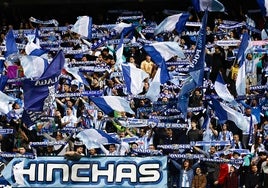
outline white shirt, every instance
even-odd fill
[[[243,130],[243,134],[248,135],[246,134],[250,134],[250,127],[251,125],[251,127],[254,131],[254,125],[257,124],[258,124],[258,122],[255,115],[251,114],[251,116],[245,116],[243,117],[245,117],[247,122],[246,129],[247,130]],[[250,126],[251,118],[252,116],[252,126],[251,124]]]
[[[69,121],[71,122],[67,124],[66,127],[75,127],[75,122],[76,124],[78,120],[76,116],[72,115],[68,116],[68,115],[64,116],[63,117],[61,120],[62,123],[65,123]]]

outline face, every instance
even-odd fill
[[[132,149],[137,149],[138,147],[139,146],[135,143],[134,142],[131,146]]]
[[[77,152],[79,153],[83,153],[83,146],[82,148],[81,146],[77,148]]]
[[[258,171],[257,165],[253,165],[251,168],[251,171],[254,173]]]
[[[109,148],[109,152],[114,152],[116,149],[114,145],[110,145]]]
[[[95,148],[92,148],[88,150],[90,155],[92,155],[96,154],[96,152]]]
[[[210,147],[210,153],[213,154],[216,152],[216,148],[214,147]]]
[[[188,167],[189,165],[189,161],[187,160],[185,160],[183,164],[185,166],[183,167]]]
[[[23,147],[21,147],[18,149],[20,154],[24,154],[26,151],[27,150]]]
[[[201,169],[200,168],[196,168],[196,173],[197,175],[201,174]]]

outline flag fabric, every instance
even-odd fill
[[[7,114],[8,113],[10,108],[9,107],[9,103],[11,102],[15,102],[17,99],[10,96],[9,96],[1,91],[0,92],[0,112],[4,114]]]
[[[90,128],[92,129],[86,129],[82,131],[79,132],[76,136],[79,140],[83,142],[87,149],[98,148],[100,147],[100,144],[118,144],[119,142],[114,138],[102,130],[96,129]]]
[[[246,73],[245,68],[246,70],[245,63],[245,52],[246,52],[249,45],[249,36],[247,32],[245,32],[242,37],[242,39],[237,55],[237,60],[239,64],[239,68],[237,77],[236,82],[236,90],[238,95],[245,95],[246,93]]]
[[[35,80],[29,79],[27,79],[23,80],[24,103],[24,105],[26,110],[39,111],[43,111],[44,104],[47,97],[54,92],[55,93],[56,88],[57,88],[59,76],[64,65],[65,61],[64,55],[62,50],[60,50],[56,56],[54,58],[40,78]]]
[[[86,16],[79,16],[77,19],[76,23],[72,26],[71,31],[81,35],[89,39],[90,41],[92,37],[92,17]]]
[[[181,112],[185,119],[186,118],[188,105],[189,103],[189,98],[191,91],[192,91],[196,88],[203,85],[204,69],[205,55],[206,35],[206,27],[207,23],[208,11],[205,11],[205,13],[202,19],[202,25],[199,32],[196,44],[195,52],[194,52],[192,61],[191,61],[189,69],[189,76],[184,82],[181,89],[178,98],[178,102],[177,107]]]
[[[171,31],[176,30],[179,35],[184,29],[185,27],[185,25],[190,15],[189,13],[179,13],[181,14],[177,14],[170,16],[169,16],[162,21],[159,25],[157,25],[154,31],[154,35],[157,35],[164,32],[173,32]]]
[[[177,56],[181,58],[185,58],[183,51],[177,42],[156,42],[156,43],[145,45],[143,47],[146,52],[147,53],[151,56],[152,60],[159,66],[157,67],[161,67],[161,73],[160,82],[161,84],[165,83],[170,79],[166,64],[166,61],[170,59],[175,56]]]
[[[267,12],[268,4],[268,0],[257,0],[257,3],[259,7],[261,10],[262,15],[266,17],[268,16],[268,10]]]
[[[88,87],[90,87],[88,82],[84,76],[82,72],[80,72],[80,68],[78,67],[68,67],[68,66],[66,63],[64,67],[65,71],[67,71],[69,73],[76,79],[81,83],[82,83]]]
[[[156,73],[153,79],[150,84],[150,86],[145,96],[153,102],[157,101],[157,100],[159,97],[160,92],[161,80],[160,82],[161,76],[161,68],[158,68]]]
[[[114,114],[114,111],[122,112],[126,112],[131,114],[135,114],[135,113],[130,107],[129,101],[119,96],[104,96],[100,97],[92,97],[90,98],[104,113],[108,115],[110,114]]]
[[[132,24],[130,23],[128,24],[123,22],[119,22],[121,23],[116,24],[112,29],[117,33],[121,35],[122,33],[126,33],[127,32],[127,28],[131,28],[132,26]]]
[[[0,91],[4,91],[4,89],[6,85],[8,79],[9,78],[5,75],[0,74]]]
[[[214,12],[224,12],[225,10],[225,8],[223,4],[217,0],[192,0],[192,3],[194,7],[197,12],[204,11],[207,9],[209,10],[207,11]]]
[[[172,42],[168,41],[166,42],[157,42],[147,45],[144,46],[144,50],[151,55],[152,58],[159,66],[158,62],[161,62],[162,58],[166,61],[170,60],[172,57],[177,56],[182,59],[186,58],[184,53],[182,49],[177,42]]]
[[[125,83],[127,88],[127,92],[131,94],[136,95],[142,92],[144,84],[144,79],[149,77],[149,76],[146,72],[139,68],[133,67],[135,66],[125,65],[123,63],[122,68],[122,72]]]
[[[243,130],[247,130],[247,125],[248,125],[247,121],[242,113],[239,112],[235,110],[213,98],[212,99],[212,105],[210,105],[213,110],[215,111],[215,115],[219,118],[219,122],[222,123],[223,123],[228,120],[230,120],[234,122],[239,129]]]
[[[119,23],[114,26],[113,29],[116,33],[120,35],[120,40],[117,46],[115,51],[116,57],[116,66],[120,67],[121,69],[122,62],[123,64],[126,60],[125,56],[123,55],[124,45],[123,40],[124,42],[124,37],[128,35],[129,34],[128,38],[132,39],[133,37],[136,26],[133,24],[129,24],[122,22]]]
[[[23,67],[24,75],[27,78],[40,78],[47,68],[48,67],[48,63],[47,59],[42,58],[37,56],[27,55],[25,55],[20,57],[21,65]]]
[[[126,59],[124,55],[123,54],[124,49],[123,36],[121,36],[121,38],[116,50],[116,62],[117,66],[120,66],[121,68],[122,63],[126,62]]]
[[[25,47],[25,52],[27,55],[36,56],[40,57],[40,56],[44,58],[48,59],[48,50],[43,49],[39,46],[33,42],[28,42]]]
[[[6,49],[5,56],[6,58],[12,54],[18,54],[19,51],[18,50],[17,46],[13,32],[13,31],[11,28],[6,35]]]
[[[229,91],[227,87],[227,83],[226,85],[225,83],[221,74],[222,73],[218,73],[218,75],[214,84],[214,88],[219,97],[228,102],[233,103],[231,104],[235,104],[237,103],[234,98],[234,97]]]
[[[203,139],[201,140],[206,141],[211,141],[211,137],[210,136],[212,132],[210,128],[209,127],[211,120],[210,116],[207,114],[203,123],[202,127],[202,131],[204,131],[203,134]],[[204,151],[208,151],[206,150],[209,149],[210,146],[204,146]]]

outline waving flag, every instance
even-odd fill
[[[207,114],[204,121],[201,129],[204,131],[203,134],[203,141],[211,141],[211,140],[210,136],[212,131],[211,130],[209,127],[211,120],[210,116]],[[204,146],[204,151],[207,151],[205,150],[209,149],[210,146]]]
[[[43,49],[39,46],[33,42],[28,42],[25,47],[25,52],[27,55],[36,56],[40,57],[40,56],[46,59],[48,59],[48,50]]]
[[[17,46],[13,32],[13,31],[11,28],[6,35],[6,49],[5,56],[6,58],[10,56],[12,54],[18,54],[19,51],[18,50]]]
[[[127,87],[128,94],[129,93],[135,95],[136,95],[142,92],[144,84],[144,79],[149,77],[149,76],[146,72],[141,69],[134,67],[135,66],[125,65],[123,63],[122,67],[122,71],[124,80]]]
[[[12,102],[14,102],[18,99],[9,96],[1,91],[0,92],[0,112],[4,114],[7,114],[8,113],[10,108],[9,107],[9,103]]]
[[[129,24],[122,22],[121,22],[117,24],[112,28],[117,33],[121,35],[123,32],[127,32],[126,29],[127,28],[131,28],[132,26],[131,22],[130,24]]]
[[[125,99],[119,96],[104,96],[100,97],[92,97],[90,98],[95,104],[96,105],[106,114],[114,114],[114,111],[122,112],[126,112],[131,114],[135,114],[135,113],[130,107],[130,106],[129,102]]]
[[[237,60],[239,64],[239,69],[236,81],[236,90],[238,95],[245,95],[246,93],[246,79],[245,62],[245,52],[246,52],[249,45],[249,36],[247,32],[245,32],[242,37],[242,39],[237,55]]]
[[[123,38],[119,43],[116,50],[116,64],[119,66],[121,66],[126,60],[125,56],[123,55],[124,47]]]
[[[25,55],[20,57],[21,65],[23,68],[24,74],[26,78],[40,78],[45,71],[48,66],[48,62],[47,59],[46,59],[36,56]]]
[[[162,84],[168,81],[169,80],[169,76],[168,71],[166,65],[166,61],[170,59],[175,56],[177,56],[181,58],[185,58],[185,56],[181,48],[177,42],[157,42],[152,44],[144,45],[143,47],[146,52],[147,53],[151,56],[152,60],[159,66],[157,67],[161,67],[161,76],[160,83]]]
[[[234,98],[234,97],[229,91],[226,84],[225,83],[222,77],[221,73],[219,73],[215,82],[214,86],[215,90],[219,97],[226,101],[231,103],[233,104],[237,104],[237,103]]]
[[[81,83],[82,83],[88,87],[90,87],[88,82],[84,76],[82,72],[80,72],[80,68],[78,67],[68,67],[68,66],[66,63],[64,67],[65,71],[66,71],[72,75],[76,79]]]
[[[205,54],[206,34],[206,27],[207,23],[208,11],[205,11],[205,13],[202,19],[202,26],[200,29],[199,34],[197,40],[195,51],[193,57],[193,59],[190,64],[189,73],[190,76],[185,80],[179,94],[178,99],[178,106],[177,104],[178,109],[182,112],[183,116],[186,117],[188,105],[189,103],[189,98],[190,94],[195,88],[203,85],[204,70]]]
[[[267,17],[268,15],[268,10],[267,12],[268,4],[268,0],[257,0],[257,2],[261,10],[263,16]]]
[[[118,144],[119,142],[111,136],[102,130],[96,129],[86,129],[80,132],[75,136],[80,139],[86,147],[87,149],[98,148],[100,147],[100,144]]]
[[[92,37],[92,18],[88,16],[81,16],[79,17],[78,17],[76,22],[71,29],[71,31],[81,35],[89,39],[93,38]]]
[[[151,83],[150,82],[150,86],[145,96],[153,102],[157,101],[158,97],[159,99],[160,90],[161,82],[160,84],[161,74],[161,70],[160,66],[157,70],[157,71]]]
[[[228,120],[230,120],[234,122],[239,129],[243,130],[247,130],[247,125],[248,125],[246,120],[243,114],[229,107],[224,104],[213,98],[212,99],[212,103],[211,108],[215,111],[215,115],[219,118],[219,122],[222,123],[223,123]]]
[[[166,18],[155,28],[154,35],[157,35],[164,32],[173,32],[171,31],[176,30],[179,35],[183,30],[185,27],[185,25],[190,15],[189,13],[179,13],[181,14],[177,14],[170,16],[169,16]]]
[[[216,12],[224,12],[225,10],[225,9],[224,5],[217,0],[192,0],[192,3],[194,7],[197,12],[204,11],[207,9],[209,10],[207,11]]]
[[[48,96],[54,92],[55,93],[56,88],[57,88],[59,76],[63,67],[65,62],[64,55],[62,50],[60,50],[53,60],[39,79],[34,80],[28,79],[23,80],[24,101],[24,105],[26,110],[39,111],[43,111],[43,108],[45,100]]]

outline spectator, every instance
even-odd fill
[[[238,134],[234,134],[233,136],[233,140],[231,142],[230,148],[231,147],[230,149],[245,149],[243,146],[241,141],[240,140],[240,136]]]
[[[142,70],[143,70],[150,75],[150,78],[153,78],[156,72],[156,67],[155,63],[151,60],[151,56],[147,54],[145,57],[146,58],[142,61],[140,66]]]
[[[203,133],[200,129],[197,128],[197,122],[196,120],[192,120],[191,123],[191,128],[188,132],[187,134],[188,142],[189,143],[193,141],[202,141],[202,137]]]
[[[78,123],[78,120],[76,116],[74,115],[73,114],[72,109],[68,107],[67,107],[66,111],[66,115],[61,119],[61,123],[63,127],[76,127]]]
[[[250,166],[250,174],[249,172],[246,176],[245,183],[245,187],[251,188],[256,187],[262,187],[263,181],[263,179],[261,173],[258,172],[258,168],[256,164],[255,166],[254,164]]]
[[[79,143],[75,142],[75,150],[73,151],[68,151],[65,153],[65,157],[69,160],[78,160],[82,157],[85,156],[84,149],[85,146],[81,143]]]
[[[206,175],[202,173],[202,171],[200,167],[197,167],[195,171],[196,175],[195,173],[193,180],[192,181],[192,188],[206,188],[207,184],[207,180]]]
[[[266,160],[262,162],[261,167],[261,172],[263,175],[263,187],[265,187],[263,188],[268,187],[268,157],[266,157]]]
[[[224,188],[238,188],[239,186],[239,173],[237,169],[233,166],[230,166],[230,168],[229,172],[226,176],[224,180]]]
[[[252,112],[250,107],[247,107],[245,110],[245,117],[247,121],[246,129],[244,131],[243,129],[242,143],[244,148],[250,148],[254,141],[255,134],[258,126],[257,127],[258,123],[256,117],[250,112]]]
[[[194,172],[197,167],[200,164],[197,162],[193,165],[191,165],[191,161],[189,159],[185,159],[182,164],[182,165],[177,162],[176,161],[171,159],[171,161],[178,170],[179,168],[179,181],[177,187],[186,188],[190,188],[192,187],[192,183],[194,176]]]
[[[214,187],[216,188],[217,186],[216,182],[218,181],[219,173],[219,168],[220,170],[219,164],[218,164],[214,162],[209,162],[205,161],[205,162],[200,163],[200,166],[205,168],[205,172],[207,173],[207,182],[209,187],[214,188]],[[213,159],[217,158],[217,157],[216,153],[217,149],[215,146],[211,146],[209,150],[209,152],[204,151],[199,148],[195,146],[194,147],[195,151],[200,152],[198,153],[204,154],[206,158]]]

